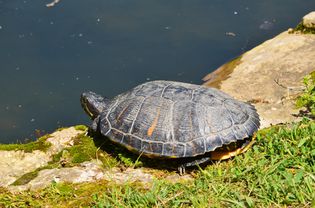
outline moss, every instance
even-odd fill
[[[85,126],[83,125],[79,125],[75,126],[69,126],[61,127],[57,128],[54,132],[66,130],[64,129],[68,129],[74,127],[76,129],[77,126]],[[80,130],[80,129],[79,128],[79,130]]]
[[[97,155],[97,159],[101,161],[103,165],[104,168],[107,169],[109,169],[117,166],[121,163],[118,160],[107,153],[101,150],[98,150]]]
[[[105,168],[110,168],[118,165],[119,163],[118,161],[109,154],[102,150],[96,146],[92,137],[88,136],[83,133],[74,138],[74,145],[70,147],[66,148],[61,152],[53,156],[53,163],[59,162],[60,163],[64,163],[61,165],[68,166],[73,166],[73,165],[94,159],[96,159],[100,160],[103,164]],[[86,131],[86,126],[78,126],[79,129],[85,129]]]
[[[58,163],[59,165],[66,166],[72,166],[76,164],[91,160],[92,159],[96,159],[97,147],[95,146],[92,138],[83,134],[81,134],[74,138],[74,145],[70,147],[66,148],[65,148],[60,152],[52,156],[52,160],[49,164],[54,164]]]
[[[222,81],[223,81],[230,77],[229,76],[234,70],[241,62],[242,55],[240,56],[235,58],[226,63],[220,67],[203,78],[203,81],[205,81],[204,85],[211,87],[220,88]]]
[[[71,163],[81,163],[85,161],[88,161],[92,159],[96,158],[96,154],[97,150],[96,146],[95,146],[92,138],[88,136],[80,135],[74,139],[74,145],[71,147],[64,149],[67,150],[69,153],[69,157],[71,157]]]
[[[88,130],[88,127],[84,125],[77,125],[73,127],[77,130],[86,131]]]
[[[31,152],[35,150],[40,150],[45,152],[51,145],[52,144],[46,141],[49,136],[51,135],[47,134],[39,138],[38,140],[31,142],[23,144],[1,144],[0,146],[0,150],[5,150],[9,151],[16,150],[14,151],[21,150],[22,150],[26,152]]]
[[[118,165],[119,163],[116,159],[99,148],[95,146],[95,144],[92,137],[81,135],[74,139],[74,145],[75,146],[65,149],[69,151],[71,159],[71,163],[81,163],[85,161],[88,161],[92,159],[97,159],[101,161],[106,168],[110,168]]]
[[[315,28],[309,28],[304,26],[302,22],[300,22],[293,30],[288,33],[292,34],[295,33],[310,34],[315,34]]]
[[[28,183],[32,180],[38,176],[38,172],[40,171],[36,170],[35,171],[27,173],[23,175],[12,183],[11,185],[17,186],[20,185],[24,185]]]

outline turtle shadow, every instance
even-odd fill
[[[98,132],[89,131],[88,134],[93,140],[96,147],[110,155],[112,157],[117,159],[120,163],[119,167],[123,169],[131,166],[136,167],[140,166],[143,167],[150,168],[158,170],[177,171],[179,167],[183,164],[188,163],[200,158],[204,157],[203,155],[198,157],[184,158],[150,158],[140,154],[141,155],[128,150],[119,144],[111,141],[108,137],[104,136]],[[185,173],[190,173],[193,171],[198,170],[198,168],[204,168],[208,165],[214,164],[216,162],[211,160],[201,164],[185,168]],[[127,159],[133,165],[127,164],[121,159],[123,158]]]

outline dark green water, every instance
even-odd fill
[[[144,0],[87,0],[62,0],[54,7],[48,8],[44,5],[50,1],[36,0],[0,0],[0,143],[14,142],[18,140],[32,139],[36,138],[35,129],[48,132],[60,127],[78,124],[89,124],[90,122],[80,106],[79,99],[81,91],[92,90],[107,96],[111,97],[145,81],[158,79],[175,80],[200,84],[202,77],[226,62],[290,27],[294,27],[305,14],[315,9],[315,0],[267,0],[261,1],[239,0],[193,0],[162,0],[158,1]],[[236,36],[227,36],[228,32],[236,33]]]

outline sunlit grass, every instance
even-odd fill
[[[184,183],[171,183],[157,177],[152,184],[143,185],[136,183],[131,183],[120,185],[102,181],[94,183],[76,184],[55,184],[41,191],[33,192],[23,192],[19,194],[12,194],[4,190],[0,192],[0,206],[11,207],[38,207],[42,206],[61,207],[77,206],[96,207],[290,207],[311,207],[315,205],[315,121],[305,120],[300,123],[272,127],[258,132],[256,144],[247,152],[230,160],[219,162],[209,165],[205,169],[195,170],[195,180]]]

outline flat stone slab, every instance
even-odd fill
[[[114,167],[106,170],[100,160],[93,160],[84,162],[71,167],[62,167],[38,170],[37,175],[22,185],[12,185],[15,181],[25,174],[30,173],[45,166],[52,160],[52,156],[62,151],[66,148],[74,145],[74,139],[78,136],[84,134],[84,131],[78,130],[72,127],[61,130],[58,130],[48,136],[47,141],[52,144],[46,152],[38,150],[28,153],[21,150],[17,151],[0,151],[0,187],[4,187],[13,192],[18,192],[22,191],[43,189],[49,186],[53,183],[71,183],[94,182],[100,180],[105,180],[112,183],[121,184],[137,182],[143,183],[146,186],[151,186],[154,178],[155,170],[143,168],[128,168],[122,171],[119,167]],[[189,175],[182,177],[175,173],[171,175],[161,175],[159,176],[167,181],[176,182],[186,181],[193,178]]]
[[[53,145],[45,152],[38,150],[28,153],[21,150],[15,151],[0,151],[0,187],[6,187],[25,174],[33,171],[41,167],[46,166],[51,159],[52,155],[57,153],[63,149],[63,148],[68,147],[73,145],[73,139],[78,135],[83,133],[83,131],[77,130],[73,127],[70,127],[50,134],[47,140],[49,142]]]
[[[140,169],[128,169],[124,171],[121,171],[117,168],[113,168],[109,170],[104,170],[100,161],[95,160],[84,162],[77,166],[64,168],[60,168],[46,169],[39,171],[38,176],[25,185],[13,186],[13,185],[6,187],[12,192],[16,192],[30,190],[35,190],[42,189],[47,187],[53,183],[65,183],[63,182],[71,183],[94,182],[100,180],[104,180],[115,183],[120,184],[136,182],[151,183],[154,177],[151,174],[145,173]]]
[[[216,87],[236,98],[244,101],[248,101],[254,104],[261,118],[261,127],[267,127],[273,124],[291,122],[297,120],[297,116],[293,116],[299,112],[295,107],[295,98],[303,90],[302,80],[304,76],[315,70],[315,35],[309,34],[291,34],[284,32],[279,35],[269,40],[245,53],[239,59],[231,61],[235,64],[228,63],[219,68],[219,70],[207,75],[204,79],[207,86]]]
[[[30,153],[26,153],[23,151],[0,151],[0,187],[5,187],[9,185],[15,181],[15,180],[23,175],[47,164],[51,159],[49,155],[41,151],[37,150]]]

